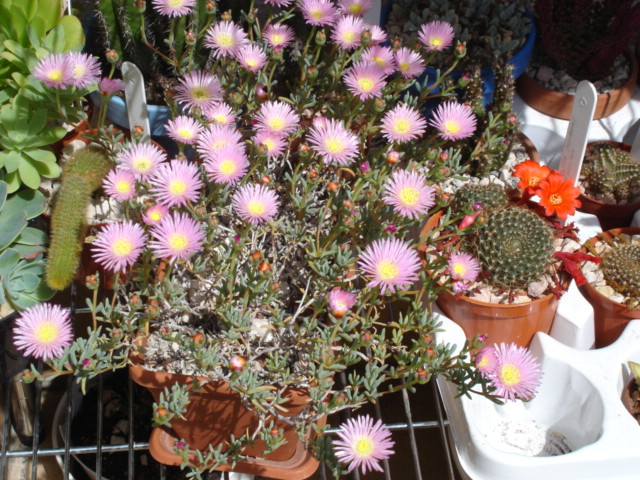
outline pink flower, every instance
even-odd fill
[[[426,131],[427,123],[422,114],[414,108],[404,104],[395,106],[391,111],[387,112],[382,120],[382,126],[381,130],[383,134],[388,141],[401,143],[413,140],[421,136]]]
[[[175,100],[191,108],[196,107],[203,109],[216,103],[221,100],[221,86],[217,77],[207,72],[201,71],[190,71],[181,79],[175,89]]]
[[[258,129],[265,129],[273,133],[279,133],[283,135],[287,135],[295,131],[298,127],[300,117],[288,104],[280,101],[269,101],[262,104],[258,113],[255,118],[255,121]]]
[[[136,262],[144,248],[147,241],[147,238],[142,227],[129,221],[118,223],[111,223],[104,227],[97,235],[93,242],[92,251],[92,255],[95,261],[107,269],[115,272],[127,270]]]
[[[184,115],[180,115],[169,121],[165,127],[168,136],[174,140],[183,144],[192,145],[196,143],[198,137],[202,130],[202,126],[194,118]]]
[[[359,468],[362,474],[375,470],[383,473],[379,462],[387,459],[395,452],[390,449],[394,446],[390,431],[379,419],[374,423],[373,418],[368,415],[349,419],[341,426],[337,433],[337,440],[333,441],[335,454],[339,461],[348,465],[348,473]]]
[[[325,163],[330,163],[334,162],[344,166],[351,162],[358,156],[360,143],[357,136],[345,128],[341,121],[329,119],[324,128],[312,127],[309,131],[309,135],[308,140],[313,150],[323,157]]]
[[[119,79],[111,79],[107,77],[102,77],[99,82],[99,88],[100,94],[105,96],[112,95],[117,92],[124,90],[124,82]]]
[[[303,16],[308,24],[315,26],[324,26],[333,24],[338,16],[338,12],[333,4],[330,0],[301,0],[299,6]]]
[[[538,363],[527,348],[518,346],[514,343],[508,345],[502,343],[499,345],[495,345],[495,350],[497,365],[491,380],[496,389],[496,394],[508,400],[514,401],[518,398],[524,400],[528,400],[534,397],[536,393],[536,389],[541,383],[542,372]]]
[[[229,145],[213,152],[205,162],[204,167],[208,178],[213,182],[232,185],[238,182],[246,173],[249,167],[249,164],[245,150],[237,145]]]
[[[244,149],[241,133],[234,127],[230,125],[220,124],[209,126],[205,131],[200,134],[196,143],[196,151],[206,159],[211,157],[214,152],[228,146],[236,145]]]
[[[405,289],[419,279],[418,272],[422,267],[416,251],[403,241],[393,238],[388,238],[375,241],[366,247],[360,256],[359,265],[365,275],[370,281],[366,286],[371,287],[380,287],[381,294],[385,294],[387,290],[392,294],[396,292],[396,288]]]
[[[271,47],[275,49],[287,47],[292,41],[294,37],[294,32],[292,28],[282,23],[278,23],[274,24],[270,24],[264,31],[263,36]]]
[[[410,79],[417,77],[424,71],[426,67],[422,58],[418,53],[406,47],[400,47],[395,53],[395,59],[398,70],[405,78]]]
[[[366,28],[370,31],[371,35],[371,39],[370,44],[373,45],[378,45],[387,41],[388,40],[386,32],[376,25],[366,25]]]
[[[132,199],[136,196],[135,181],[134,175],[129,171],[121,168],[117,168],[111,170],[103,181],[103,188],[106,194],[112,197],[119,202],[123,202]]]
[[[338,0],[338,7],[341,13],[348,15],[352,15],[361,17],[369,11],[373,6],[373,0]]]
[[[331,312],[336,318],[342,318],[348,310],[352,308],[356,301],[356,296],[352,293],[344,291],[339,288],[335,288],[328,294],[327,299]]]
[[[438,106],[429,124],[439,130],[441,137],[447,140],[454,141],[472,136],[474,134],[476,126],[476,118],[470,107],[453,101],[449,101]]]
[[[480,272],[480,266],[478,261],[471,255],[465,252],[456,252],[451,255],[448,263],[449,273],[452,279],[456,281],[462,281],[466,283],[473,283]]]
[[[169,211],[168,207],[164,206],[160,204],[156,204],[149,207],[143,215],[142,218],[143,222],[148,225],[157,225],[161,223]]]
[[[72,82],[75,87],[80,88],[87,88],[97,83],[101,72],[101,68],[98,60],[94,57],[85,53],[77,52],[71,52],[67,54],[67,60],[72,73]]]
[[[150,181],[151,187],[150,191],[158,203],[162,204],[169,207],[179,205],[185,205],[189,202],[196,202],[199,196],[199,192],[203,185],[198,167],[195,164],[184,161],[176,160],[170,162],[162,165]]]
[[[194,6],[196,6],[196,0],[153,0],[152,2],[155,10],[160,14],[171,17],[180,17],[191,13]]]
[[[418,219],[421,215],[425,215],[428,211],[435,203],[435,193],[434,188],[426,185],[426,178],[416,172],[408,172],[404,170],[396,170],[385,184],[385,194],[382,201],[394,208],[400,215],[413,219]]]
[[[137,180],[141,180],[146,181],[153,175],[159,166],[167,160],[166,154],[152,143],[132,143],[127,146],[125,150],[120,152],[116,157],[116,161],[121,163],[121,167],[131,172]]]
[[[349,90],[352,94],[363,100],[380,96],[382,89],[386,83],[386,76],[383,70],[374,63],[364,62],[361,61],[353,64],[344,75],[343,79]]]
[[[442,51],[452,44],[454,36],[454,29],[448,22],[442,21],[433,21],[421,26],[418,37],[425,46],[427,51]]]
[[[32,356],[45,361],[53,359],[64,354],[64,350],[72,343],[73,338],[72,325],[70,321],[69,312],[58,305],[47,303],[40,303],[23,311],[20,317],[15,320],[15,324],[13,329],[14,345],[27,356]]]
[[[395,72],[396,69],[394,53],[389,47],[383,46],[373,46],[363,50],[361,58],[363,62],[369,63],[373,63],[381,69],[385,75],[389,75]]]
[[[279,205],[279,200],[274,192],[261,185],[253,184],[243,185],[233,196],[232,204],[235,211],[242,219],[248,222],[255,227],[262,222],[271,220],[277,213]]]
[[[248,43],[247,35],[242,28],[232,22],[224,21],[213,25],[209,28],[205,37],[204,45],[212,49],[214,58],[221,58],[236,55],[241,47]]]
[[[219,124],[231,124],[235,123],[236,119],[234,112],[228,104],[224,102],[220,101],[204,107],[202,110],[203,115],[209,120],[213,121]]]
[[[258,72],[267,62],[267,56],[258,45],[248,45],[241,47],[237,54],[237,60],[244,68],[252,72]]]
[[[496,369],[498,362],[495,349],[495,345],[489,345],[482,348],[478,354],[476,355],[475,364],[476,367],[482,376],[488,379],[495,374]]]
[[[332,32],[331,37],[333,41],[340,49],[347,50],[355,49],[357,47],[361,45],[361,35],[365,28],[363,20],[359,17],[355,17],[351,15],[347,15],[340,18],[336,23]]]
[[[258,145],[265,145],[267,152],[267,156],[273,158],[280,156],[284,151],[287,144],[282,135],[273,133],[266,130],[259,130],[253,138],[253,142]]]
[[[202,228],[202,225],[184,213],[173,213],[165,217],[162,223],[156,226],[150,231],[154,239],[149,244],[149,246],[157,258],[167,258],[171,264],[177,260],[186,260],[192,255],[200,251],[205,237],[205,233]]]
[[[74,81],[72,69],[66,55],[51,53],[39,60],[32,73],[36,79],[43,83],[46,87],[64,90],[69,86],[73,85]]]

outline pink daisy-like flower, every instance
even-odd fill
[[[230,145],[237,145],[244,149],[241,133],[234,127],[230,125],[219,124],[215,124],[209,126],[200,134],[196,143],[196,150],[204,158],[211,158],[214,152]]]
[[[401,143],[416,139],[424,133],[427,127],[427,123],[422,114],[414,108],[403,104],[395,107],[390,111],[386,113],[382,121],[382,126],[381,130],[383,134],[388,141]]]
[[[143,214],[142,219],[145,224],[150,225],[156,225],[160,224],[169,212],[169,208],[165,206],[160,204],[156,204],[149,207]]]
[[[300,116],[287,104],[280,101],[269,101],[262,104],[258,113],[254,119],[258,129],[265,129],[273,133],[279,133],[283,135],[287,135],[295,131],[298,127]]]
[[[294,32],[292,28],[282,23],[278,23],[274,24],[270,24],[264,31],[263,36],[269,45],[274,49],[287,47],[292,41],[294,37]]]
[[[196,6],[196,0],[153,0],[154,9],[160,14],[171,17],[180,17],[191,13],[194,6]]]
[[[25,356],[30,356],[47,361],[63,355],[66,348],[72,343],[73,337],[72,326],[68,310],[56,305],[48,303],[40,303],[23,311],[20,317],[15,320],[15,324],[13,329],[14,343],[17,349],[24,352]]]
[[[462,281],[466,283],[473,283],[480,272],[480,265],[477,259],[476,259],[471,255],[465,252],[456,252],[451,255],[448,263],[449,273],[452,279],[456,281]]]
[[[152,176],[160,165],[167,160],[166,154],[152,143],[133,143],[128,145],[126,149],[117,154],[116,161],[121,163],[121,167],[131,172],[137,180],[147,181]]]
[[[448,22],[442,21],[433,21],[426,24],[422,25],[418,36],[419,40],[423,43],[427,51],[442,51],[451,45],[455,34],[452,26]]]
[[[375,470],[380,472],[384,471],[378,462],[388,459],[395,452],[391,449],[394,445],[390,431],[379,419],[374,423],[372,416],[366,415],[349,419],[341,426],[337,433],[337,439],[333,441],[335,454],[339,461],[348,465],[348,473],[359,468],[362,474]]]
[[[252,72],[258,72],[267,62],[267,56],[259,46],[255,45],[246,45],[241,47],[237,54],[237,59],[241,66]]]
[[[211,26],[207,32],[204,45],[213,49],[213,57],[218,58],[236,55],[240,48],[249,42],[246,32],[240,27],[233,22],[223,21]]]
[[[323,116],[317,116],[313,118],[312,123],[313,127],[317,129],[321,129],[326,128],[328,124],[328,120],[327,117]]]
[[[67,60],[72,73],[72,82],[75,87],[80,88],[85,88],[94,85],[100,79],[101,68],[98,60],[94,57],[85,53],[77,52],[71,52],[67,54]]]
[[[475,363],[476,367],[483,377],[489,379],[495,372],[498,362],[495,349],[495,345],[487,345],[481,349],[476,356]]]
[[[181,79],[175,89],[175,100],[189,107],[198,107],[202,109],[221,100],[221,86],[217,77],[207,72],[199,71],[190,71]]]
[[[386,84],[384,71],[374,63],[366,62],[361,61],[353,64],[346,72],[343,79],[351,93],[363,100],[379,96],[383,88]]]
[[[340,12],[347,15],[351,15],[361,17],[365,15],[373,6],[373,0],[339,0],[338,5]]]
[[[383,29],[376,25],[364,25],[370,31],[371,35],[371,39],[370,44],[373,45],[378,45],[387,41],[388,39],[386,32]]]
[[[238,182],[246,173],[249,167],[249,163],[245,151],[237,145],[229,145],[213,152],[204,165],[207,176],[213,182],[232,185]]]
[[[287,144],[282,135],[273,133],[266,130],[259,130],[253,138],[253,142],[258,145],[264,145],[266,148],[267,156],[272,158],[280,156],[284,151]]]
[[[325,163],[329,163],[334,162],[344,166],[355,159],[358,156],[360,143],[357,136],[346,129],[341,121],[329,119],[324,128],[312,127],[309,132],[308,140],[312,149],[324,158]]]
[[[181,115],[169,121],[165,127],[168,136],[178,142],[189,145],[194,145],[203,128],[200,123],[193,118],[185,115]]]
[[[232,204],[237,214],[244,220],[250,223],[251,225],[256,226],[262,222],[271,220],[276,215],[279,205],[279,201],[275,193],[262,185],[252,184],[242,186],[233,196]]]
[[[202,225],[184,213],[174,213],[166,216],[162,223],[154,227],[151,231],[153,239],[149,244],[149,246],[157,258],[167,258],[171,264],[177,260],[185,260],[195,253],[201,250],[205,235]]]
[[[69,86],[73,85],[74,81],[72,69],[67,56],[60,54],[56,54],[52,53],[40,59],[32,72],[35,78],[41,82],[47,87],[65,90]]]
[[[435,191],[433,187],[426,185],[426,178],[416,172],[408,172],[404,170],[396,170],[385,184],[385,194],[382,201],[393,207],[396,212],[405,217],[417,219],[422,215],[426,214],[431,207],[435,204]]]
[[[331,312],[336,318],[342,318],[348,310],[352,308],[356,301],[356,297],[353,293],[341,290],[340,288],[335,288],[328,294],[327,299]]]
[[[124,82],[119,79],[111,79],[107,77],[104,77],[100,79],[98,86],[101,95],[112,95],[117,92],[124,90]]]
[[[226,125],[230,124],[234,124],[236,121],[236,117],[231,107],[227,103],[223,102],[217,102],[207,106],[202,109],[202,113],[207,119],[217,123]]]
[[[470,285],[462,281],[457,280],[459,281],[453,281],[451,286],[454,293],[463,293],[469,289]]]
[[[105,192],[119,202],[123,202],[134,198],[136,194],[134,175],[129,171],[121,168],[117,168],[110,171],[107,176],[103,181],[103,188]]]
[[[115,272],[127,270],[136,262],[144,248],[147,241],[147,238],[142,227],[129,221],[118,223],[111,223],[104,227],[97,235],[93,242],[92,251],[92,256],[94,260],[105,268]]]
[[[362,61],[376,64],[381,69],[382,69],[385,75],[391,75],[396,69],[394,53],[389,47],[383,46],[372,46],[362,52]]]
[[[418,77],[425,69],[426,67],[422,58],[418,53],[406,47],[400,47],[395,53],[395,58],[397,69],[405,78],[410,79]]]
[[[330,0],[301,0],[299,6],[306,22],[311,25],[316,26],[324,26],[333,24],[336,20],[338,16],[337,10]]]
[[[472,136],[475,131],[476,125],[476,118],[470,107],[453,101],[449,101],[438,106],[429,124],[434,127],[440,132],[440,136],[444,139],[454,141]]]
[[[542,372],[538,363],[527,348],[518,346],[514,343],[508,345],[503,343],[495,346],[495,352],[497,361],[497,365],[491,380],[496,389],[496,394],[508,400],[514,401],[518,398],[524,400],[528,400],[534,397],[536,393],[536,389],[541,383]]]
[[[294,0],[263,0],[265,1],[265,3],[276,6],[283,7],[290,5],[293,1]]]
[[[370,280],[367,287],[379,287],[383,295],[388,291],[392,294],[396,292],[396,288],[403,289],[408,287],[419,278],[418,273],[422,267],[417,252],[403,241],[393,238],[388,238],[375,241],[364,249],[360,256],[359,266]]]
[[[194,164],[185,161],[173,160],[171,162],[162,165],[150,181],[151,187],[151,193],[157,202],[169,207],[177,205],[184,205],[188,202],[195,202],[198,198],[199,192],[203,185],[198,167]]]
[[[331,37],[333,41],[341,50],[351,50],[361,45],[361,35],[365,28],[364,22],[361,18],[350,15],[346,15],[341,17],[336,23],[332,32]]]

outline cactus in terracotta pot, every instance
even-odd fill
[[[597,143],[585,156],[582,171],[587,189],[596,194],[613,195],[617,202],[630,202],[637,196],[640,185],[640,164],[633,161],[629,153],[608,143]]]
[[[617,291],[625,295],[634,296],[640,296],[640,244],[633,243],[617,245],[603,256],[600,267],[608,284]]]

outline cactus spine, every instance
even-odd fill
[[[597,143],[585,158],[583,169],[583,173],[589,189],[594,192],[606,195],[613,194],[617,202],[632,200],[633,193],[637,190],[640,183],[640,163],[633,162],[629,153],[607,143]]]
[[[482,208],[487,212],[493,211],[506,206],[508,202],[508,197],[503,187],[495,184],[485,185],[475,185],[469,184],[462,187],[455,192],[452,198],[451,203],[452,213],[456,214],[469,213],[472,205],[476,203],[482,204]]]
[[[622,294],[630,296],[640,296],[640,244],[623,244],[615,247],[602,257],[601,269],[608,284],[617,291]]]
[[[51,217],[51,238],[46,271],[46,280],[48,285],[55,290],[62,290],[71,284],[78,266],[86,229],[85,220],[86,210],[94,191],[100,187],[103,179],[111,167],[111,163],[106,154],[101,148],[90,146],[76,152],[67,162],[63,168],[61,184]]]

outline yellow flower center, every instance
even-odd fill
[[[214,141],[211,145],[210,144],[212,151],[216,151],[221,149],[229,144],[229,141],[222,139]]]
[[[131,190],[131,183],[125,180],[120,180],[115,184],[115,188],[117,192],[122,194],[129,193]]]
[[[366,78],[361,78],[357,80],[358,87],[359,87],[362,92],[369,92],[373,90],[374,86],[374,81],[370,78],[368,78],[364,77]]]
[[[275,147],[275,142],[273,139],[267,138],[269,139],[264,139],[262,142],[266,147],[269,152],[271,152]]]
[[[404,71],[408,70],[410,66],[408,62],[400,62],[399,65],[400,70]]]
[[[378,263],[377,272],[381,280],[392,280],[397,277],[399,273],[399,269],[397,265],[393,262],[388,260],[383,260]]]
[[[257,60],[254,58],[249,58],[245,60],[246,64],[250,67],[255,67],[257,64]]]
[[[562,198],[560,194],[554,193],[549,196],[549,203],[552,205],[558,205],[562,203]]]
[[[54,69],[47,73],[47,78],[52,81],[57,82],[61,81],[63,77],[63,73],[62,70],[58,69]]]
[[[217,37],[217,41],[219,45],[219,46],[224,47],[226,48],[231,47],[234,45],[233,36],[229,33],[219,33]]]
[[[223,175],[227,176],[231,175],[236,172],[237,168],[236,164],[232,160],[227,159],[223,160],[219,163],[219,170]]]
[[[438,47],[443,44],[443,38],[441,37],[432,37],[430,40],[430,44],[434,47]]]
[[[409,132],[411,128],[411,123],[408,119],[404,118],[395,121],[393,127],[394,131],[399,134],[405,134]]]
[[[357,438],[354,442],[353,446],[353,450],[357,456],[362,457],[369,457],[373,453],[375,445],[370,437],[361,436]]]
[[[195,86],[191,88],[190,93],[192,98],[196,101],[204,101],[209,99],[209,93],[208,89],[202,86]]]
[[[158,222],[161,220],[162,216],[162,215],[159,210],[154,210],[150,212],[149,213],[149,218],[154,222]]]
[[[227,118],[225,115],[219,114],[220,115],[216,115],[212,118],[218,123],[222,123],[221,124],[227,123]]]
[[[185,250],[188,245],[188,239],[186,235],[178,233],[175,233],[170,236],[169,240],[169,244],[172,249],[176,251],[181,251]]]
[[[129,239],[125,238],[120,238],[114,242],[112,251],[115,255],[120,257],[128,255],[132,252],[133,248],[133,244]]]
[[[86,69],[83,65],[79,64],[75,66],[74,67],[72,71],[72,75],[74,79],[78,79],[82,77],[86,73]]]
[[[372,57],[372,60],[379,66],[383,67],[385,64],[385,62],[383,58],[379,57]]]
[[[512,364],[504,364],[500,371],[500,378],[506,386],[511,386],[519,384],[522,376],[519,368]]]
[[[535,177],[533,176],[529,178],[528,183],[529,187],[533,187],[537,186],[540,180],[538,177]]]
[[[57,324],[53,322],[49,321],[44,321],[37,326],[34,331],[34,335],[38,342],[45,344],[49,344],[53,342],[58,338],[59,334],[59,328]]]
[[[361,13],[363,9],[362,5],[356,3],[351,5],[347,8],[350,13],[357,16],[357,15]]]
[[[177,133],[177,136],[181,137],[181,138],[189,140],[193,138],[194,137],[193,132],[191,129],[185,128],[179,128],[176,133]]]
[[[282,43],[284,39],[282,35],[280,34],[274,34],[271,36],[271,40],[273,44],[278,45]]]
[[[337,138],[327,138],[325,141],[325,146],[327,151],[331,154],[335,155],[343,152],[345,148],[344,142]]]
[[[445,122],[444,127],[445,131],[446,131],[451,134],[455,134],[459,132],[461,128],[460,124],[457,122],[453,120],[449,120]]]
[[[477,363],[477,366],[480,367],[486,367],[488,364],[489,363],[488,358],[486,355],[483,355]]]
[[[318,8],[310,11],[310,14],[314,19],[319,20],[322,18],[322,10]]]
[[[182,7],[184,3],[184,0],[169,0],[169,6],[176,8]]]
[[[467,270],[465,266],[461,263],[455,263],[453,267],[453,272],[456,276],[461,277],[465,274]]]
[[[268,122],[269,127],[274,131],[278,131],[282,130],[285,126],[285,124],[284,119],[280,118],[271,118]]]
[[[148,157],[138,157],[133,160],[132,164],[135,170],[139,172],[144,172],[150,169],[152,164],[151,159]]]
[[[399,193],[399,198],[402,203],[407,206],[413,206],[417,204],[420,198],[419,190],[413,187],[404,187]]]
[[[350,43],[354,41],[355,39],[355,33],[352,31],[348,31],[350,32],[345,32],[343,36],[343,40],[348,43]]]
[[[186,191],[187,185],[185,181],[181,179],[174,179],[176,180],[172,180],[169,184],[169,192],[173,195],[182,195]]]
[[[256,200],[250,200],[247,205],[247,209],[250,214],[254,216],[258,216],[264,214],[264,213],[266,209],[264,203]]]

